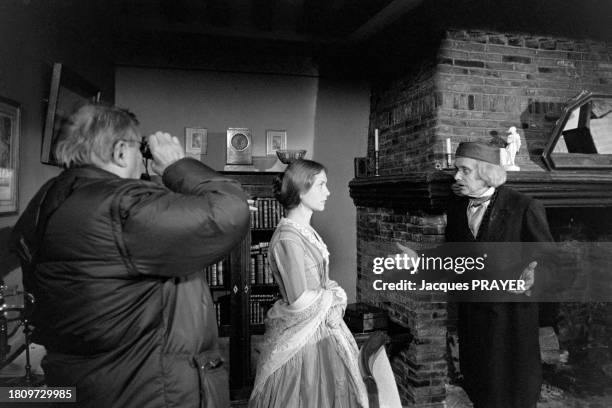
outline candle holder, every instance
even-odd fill
[[[375,174],[373,175],[378,176],[379,176],[379,151],[375,151],[374,154],[374,158]]]

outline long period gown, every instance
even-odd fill
[[[271,408],[304,407],[322,408],[333,407],[367,407],[367,394],[358,366],[358,348],[351,333],[341,318],[332,319],[342,315],[347,299],[344,290],[334,281],[329,279],[329,253],[326,246],[315,230],[286,218],[282,218],[270,242],[269,253],[270,266],[280,289],[283,299],[276,302],[265,317],[266,331],[258,364],[254,389],[249,402],[249,407]],[[292,303],[287,302],[290,297],[298,297]]]

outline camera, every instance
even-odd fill
[[[153,159],[152,155],[146,136],[143,136],[141,140],[140,147],[140,151],[144,159],[148,159],[151,160]]]

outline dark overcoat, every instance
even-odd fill
[[[217,173],[196,160],[184,158],[169,166],[163,174],[163,185],[141,180],[124,179],[96,167],[86,166],[68,169],[45,185],[32,200],[14,229],[14,243],[23,259],[24,285],[37,298],[32,321],[35,327],[34,340],[46,347],[47,353],[42,363],[48,386],[74,386],[79,407],[146,408],[177,407],[183,408],[224,407],[229,405],[228,376],[219,354],[214,304],[201,268],[222,258],[241,240],[248,230],[249,214],[246,196],[239,183]]]
[[[531,302],[488,302],[461,302],[458,309],[458,329],[460,348],[460,367],[464,380],[464,387],[476,407],[499,408],[525,408],[534,406],[538,398],[541,384],[541,367],[539,345],[538,304]],[[525,247],[515,243],[524,242],[552,242],[544,208],[541,203],[505,186],[497,188],[493,198],[484,215],[478,235],[475,239],[468,226],[466,211],[469,201],[466,197],[458,197],[449,206],[446,233],[446,242],[472,242],[476,245],[487,242],[508,242],[507,249],[489,261],[481,277],[500,279],[518,279],[523,269],[532,259],[524,251]],[[540,269],[540,264],[536,269],[536,283]]]

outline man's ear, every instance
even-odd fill
[[[114,146],[113,151],[112,160],[114,164],[120,167],[127,167],[127,163],[126,158],[128,144],[124,141],[120,140]]]

